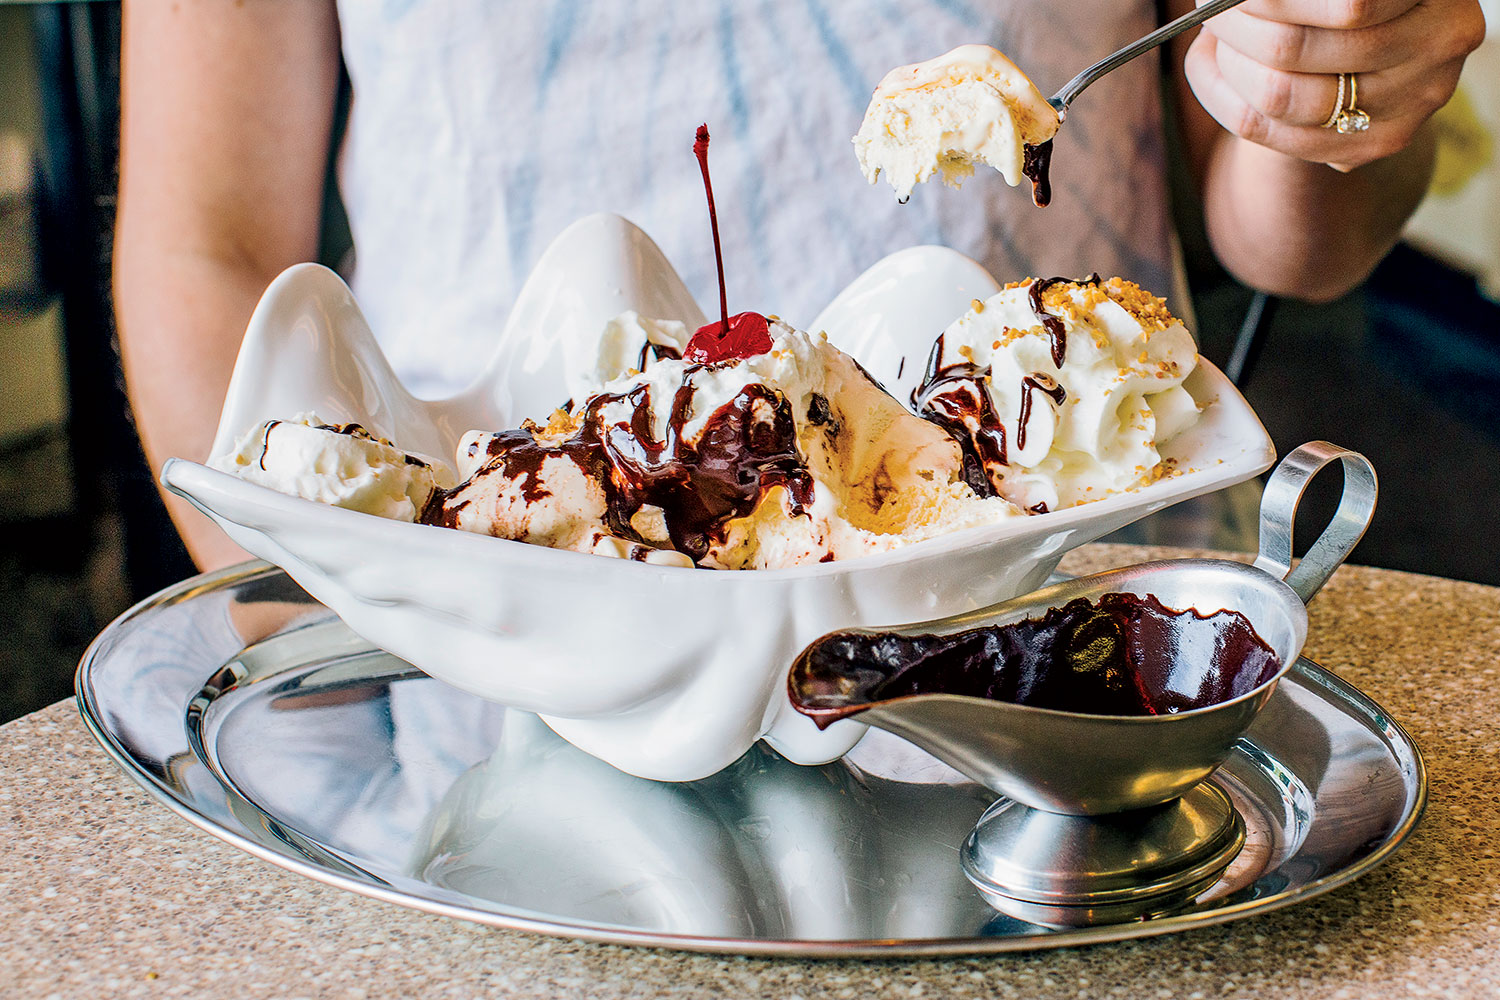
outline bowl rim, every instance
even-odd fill
[[[393,540],[410,538],[414,529],[442,533],[431,540],[472,561],[586,559],[602,573],[604,565],[624,564],[638,568],[628,572],[709,573],[712,578],[771,582],[846,575],[950,555],[959,550],[990,545],[1036,534],[1061,532],[1109,514],[1162,501],[1160,509],[1250,478],[1269,468],[1275,458],[1268,441],[1263,454],[1252,451],[1142,487],[1043,514],[1014,516],[995,523],[970,526],[885,550],[839,560],[777,568],[734,571],[642,563],[633,560],[601,559],[596,555],[433,525],[396,520],[286,494],[187,459],[171,458],[162,466],[161,484],[208,515],[265,533],[260,523],[294,520],[303,527],[320,522],[342,534],[369,533]],[[259,508],[272,515],[248,524],[242,512],[233,517],[215,509],[217,497],[227,499],[239,507]],[[1182,488],[1151,493],[1162,484],[1182,484]],[[490,542],[505,543],[504,547],[490,546]],[[453,541],[435,542],[448,535]]]

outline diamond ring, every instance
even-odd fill
[[[1336,115],[1334,125],[1338,133],[1347,134],[1364,132],[1370,128],[1371,120],[1368,114],[1357,107],[1357,74],[1348,74],[1348,105]]]
[[[1370,115],[1357,107],[1357,73],[1339,73],[1337,77],[1337,90],[1335,103],[1331,114],[1321,127],[1326,128],[1335,128],[1339,134],[1348,134],[1363,132],[1369,129],[1371,122]]]

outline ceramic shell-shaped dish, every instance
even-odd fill
[[[1272,444],[1253,411],[1222,374],[1202,361],[1186,385],[1205,408],[1198,422],[1163,449],[1182,473],[1087,505],[964,531],[867,558],[780,570],[712,572],[596,557],[430,526],[392,521],[283,495],[190,462],[168,461],[162,482],[212,516],[240,546],[278,565],[361,636],[448,683],[495,701],[538,712],[565,740],[629,773],[663,780],[692,780],[723,769],[761,738],[798,764],[826,763],[853,747],[864,727],[848,720],[821,731],[791,708],[785,692],[787,667],[803,645],[834,629],[930,619],[992,604],[1039,586],[1068,550],[1175,502],[1257,475],[1275,458]],[[347,287],[335,273],[315,265],[294,266],[269,286],[247,329],[212,451],[219,456],[255,423],[311,410],[328,419],[359,422],[410,451],[450,457],[465,430],[517,427],[524,417],[542,417],[567,396],[566,375],[589,364],[605,321],[626,310],[701,326],[705,317],[653,241],[617,216],[595,215],[576,222],[547,250],[521,292],[489,362],[471,388],[448,400],[418,401],[396,379]],[[897,252],[859,277],[809,326],[861,361],[898,399],[907,398],[937,333],[1000,286],[980,266],[950,249],[926,246]]]

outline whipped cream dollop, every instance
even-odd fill
[[[853,142],[863,175],[873,184],[882,173],[904,203],[915,185],[937,175],[954,188],[973,173],[976,162],[994,167],[1013,187],[1029,174],[1037,181],[1059,124],[1057,113],[1027,76],[1004,55],[990,46],[969,44],[958,47],[934,59],[893,69],[878,84]],[[1037,203],[1046,204],[1039,185]],[[1028,153],[1034,167],[1028,172]]]
[[[269,420],[255,426],[240,438],[231,452],[210,458],[209,467],[286,494],[396,520],[415,521],[436,490],[454,485],[453,474],[442,461],[403,451],[357,424],[332,424],[309,412],[284,420]]]
[[[1174,471],[1161,457],[1160,447],[1196,421],[1201,407],[1182,385],[1198,361],[1193,337],[1159,298],[1118,277],[1103,281],[1096,276],[1088,280],[1034,279],[1012,285],[975,306],[946,329],[935,344],[923,382],[912,395],[916,410],[953,432],[965,451],[966,479],[981,493],[994,493],[1035,514],[1055,510],[1136,488]]]
[[[774,568],[840,559],[882,551],[962,528],[997,522],[1021,513],[1002,497],[980,497],[963,479],[963,450],[946,430],[913,414],[881,388],[853,359],[816,337],[772,319],[766,324],[771,349],[706,365],[643,351],[644,370],[629,370],[568,410],[556,411],[546,424],[499,432],[469,432],[459,446],[460,486],[442,495],[428,511],[433,523],[549,546],[664,563],[727,569]],[[611,334],[602,349],[617,359],[623,354]]]

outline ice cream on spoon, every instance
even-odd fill
[[[1033,183],[1033,200],[1040,208],[1051,200],[1049,173],[1053,139],[1073,100],[1102,76],[1244,0],[1204,0],[1194,9],[1088,67],[1047,99],[1007,56],[987,45],[964,45],[934,59],[893,69],[879,82],[854,141],[861,168],[871,184],[883,172],[904,204],[915,185],[939,173],[954,188],[980,163],[995,167],[1013,187],[1026,175]]]
[[[1045,205],[1051,197],[1046,173],[1053,138],[1061,121],[1057,111],[1024,73],[1002,53],[988,45],[968,44],[925,62],[899,67],[887,73],[875,90],[854,143],[862,171],[873,184],[882,173],[904,203],[915,185],[937,175],[954,188],[973,173],[976,163],[998,170],[1013,187],[1025,176],[1032,180],[1035,203]]]

